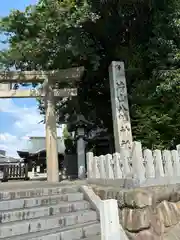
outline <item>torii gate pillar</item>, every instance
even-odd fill
[[[59,172],[58,155],[57,136],[56,119],[55,106],[54,97],[54,93],[52,88],[50,84],[49,83],[46,89],[45,102],[45,111],[46,109],[45,116],[45,121],[46,141],[46,151],[47,171],[47,181],[50,182],[59,182]]]

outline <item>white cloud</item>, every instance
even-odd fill
[[[23,142],[23,139],[17,137],[8,133],[1,133],[0,136],[0,149],[2,149],[6,151],[9,156],[17,157],[17,152],[16,154],[17,148],[19,148],[20,146],[20,149]]]
[[[36,124],[42,120],[43,118],[40,114],[36,106],[29,107],[29,108],[25,106],[21,107],[17,106],[13,101],[12,99],[0,99],[0,112],[3,112],[11,114],[11,116],[15,118],[16,120],[15,125],[19,126],[20,128],[20,123],[25,124],[25,122],[32,125]],[[24,127],[24,125],[21,126]]]
[[[41,116],[37,108],[37,106],[33,106],[29,107],[25,106],[20,107],[15,104],[12,99],[0,99],[0,112],[6,113],[10,116],[7,117],[12,117],[14,120],[14,124],[10,127],[14,129],[15,135],[14,134],[13,136],[11,132],[1,132],[0,135],[0,149],[6,150],[7,154],[11,156],[17,157],[17,150],[21,149],[26,148],[28,137],[33,136],[45,136],[45,128],[44,124],[39,124],[39,122],[43,120],[43,116]],[[57,133],[58,131],[58,136],[62,136],[62,130],[58,128]]]

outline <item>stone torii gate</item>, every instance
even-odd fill
[[[56,119],[55,108],[54,97],[68,97],[77,95],[77,88],[71,88],[55,89],[54,87],[56,83],[64,83],[66,84],[71,83],[71,84],[80,79],[83,73],[84,69],[83,67],[74,68],[54,71],[28,71],[18,72],[16,71],[0,72],[0,98],[29,98],[44,97],[45,101],[45,115],[46,143],[46,150],[47,172],[47,182],[59,182],[58,159],[57,138]],[[28,89],[26,90],[22,89],[12,90],[10,86],[14,83],[38,83],[42,83],[42,84],[40,89]]]
[[[64,97],[73,96],[77,95],[77,89],[53,89],[54,84],[58,82],[64,82],[64,83],[77,81],[81,76],[85,68],[82,67],[64,70],[43,72],[42,71],[8,72],[0,72],[0,83],[6,83],[6,85],[0,85],[1,86],[6,86],[2,91],[0,87],[0,98],[8,98],[39,97],[45,97],[46,107],[46,151],[47,159],[48,181],[51,182],[55,182],[59,181],[58,166],[57,136],[56,127],[56,121],[54,101],[54,97]],[[125,147],[131,149],[133,143],[129,111],[127,90],[124,66],[124,63],[122,62],[113,61],[109,67],[109,75],[110,85],[111,101],[113,122],[114,134],[115,148],[115,152],[120,152],[121,147]],[[12,90],[9,88],[7,89],[7,84],[16,82],[15,83],[25,82],[25,83],[29,82],[34,83],[39,82],[43,82],[41,90]],[[85,156],[84,161],[85,163]]]

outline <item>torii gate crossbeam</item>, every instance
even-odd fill
[[[0,98],[10,98],[41,97],[45,97],[45,105],[46,121],[45,125],[46,133],[46,150],[47,172],[47,182],[59,182],[58,152],[57,145],[57,140],[56,117],[55,110],[54,97],[63,97],[76,96],[78,91],[74,88],[54,89],[53,86],[56,83],[65,83],[72,86],[74,82],[78,81],[81,77],[84,70],[83,66],[78,68],[74,68],[56,71],[30,71],[18,72],[12,71],[4,72],[0,72]],[[39,82],[42,83],[42,89],[36,90],[23,90],[21,89],[17,90],[13,90],[9,88],[9,83],[28,83],[35,83]]]

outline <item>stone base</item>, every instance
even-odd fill
[[[63,180],[64,179],[71,179],[69,180],[77,179],[78,177],[77,159],[77,156],[74,154],[72,154],[70,155],[66,154],[63,162],[63,169],[61,175]]]
[[[139,181],[135,179],[130,179],[131,178],[127,179],[89,179],[86,181],[90,184],[94,184],[97,185],[113,187],[118,188],[125,188],[129,189],[131,188],[138,187],[140,186]]]
[[[128,236],[130,240],[166,240],[170,239],[175,240],[180,239],[180,229],[179,225],[180,221],[180,184],[174,184],[166,185],[161,183],[161,185],[151,186],[147,187],[143,187],[131,189],[124,189],[117,187],[97,185],[93,187],[94,191],[102,200],[109,199],[116,199],[118,202],[120,223]]]
[[[125,179],[103,179],[99,178],[95,179],[88,179],[88,183],[97,185],[113,187],[117,188],[124,188],[128,189],[138,187],[147,187],[154,186],[169,185],[176,184],[180,183],[180,177],[160,177],[158,178],[151,178],[147,179],[141,183],[140,183],[138,179],[127,178]]]
[[[142,184],[141,182],[140,187],[156,186],[159,185],[169,185],[176,184],[180,183],[180,177],[162,177],[158,178],[152,178],[146,179]]]

